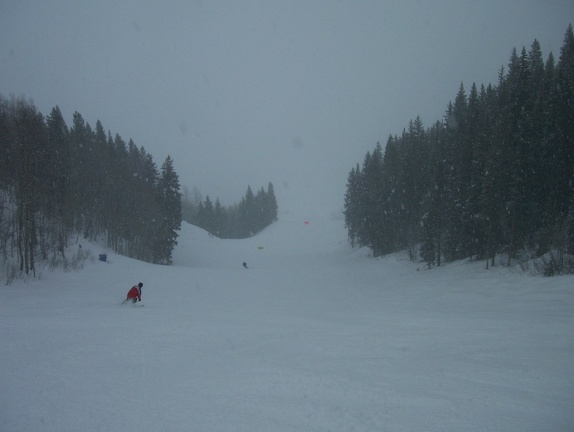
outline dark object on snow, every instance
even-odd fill
[[[124,303],[129,300],[131,300],[134,304],[138,301],[142,302],[141,301],[141,288],[143,287],[143,283],[140,282],[138,285],[135,285],[128,291],[126,299],[125,298]]]
[[[248,267],[247,268],[247,263],[245,262],[243,262],[243,267],[247,269]]]
[[[106,262],[107,258],[107,255],[105,254],[99,254],[99,260],[103,262]]]

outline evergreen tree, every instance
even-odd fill
[[[403,188],[401,184],[402,174],[401,158],[399,152],[399,139],[396,137],[389,136],[385,148],[383,159],[382,183],[383,187],[381,191],[382,211],[381,217],[382,243],[384,246],[384,253],[388,253],[397,250],[403,243],[401,237],[403,239],[401,222],[404,209],[401,204],[403,196]]]
[[[253,235],[257,232],[256,223],[256,215],[257,213],[255,207],[255,197],[250,186],[248,186],[245,196],[242,200],[239,206],[241,226],[241,237],[249,237]]]
[[[269,181],[266,193],[264,193],[263,225],[262,228],[264,228],[269,225],[278,220],[278,206],[277,201],[275,196],[273,184]]]
[[[64,257],[64,252],[73,224],[73,209],[71,205],[72,200],[70,188],[71,165],[70,156],[69,131],[59,108],[55,106],[46,120],[47,126],[49,152],[47,156],[45,173],[46,201],[46,216],[54,221],[53,243],[58,251]]]
[[[154,250],[154,262],[162,264],[171,264],[172,260],[172,251],[177,243],[178,231],[181,227],[181,198],[179,178],[173,167],[173,161],[168,155],[161,168],[161,176],[157,185],[161,216],[160,222],[158,230],[161,234],[158,238]]]
[[[560,218],[568,220],[568,215],[573,213],[572,209],[574,181],[574,59],[574,31],[570,24],[565,35],[557,69],[557,85],[560,90],[558,96],[556,116],[559,158],[556,186],[558,190],[557,195],[559,206],[558,210]],[[574,221],[571,217],[568,224],[569,240],[568,251],[574,254]]]
[[[501,227],[501,221],[505,212],[500,186],[503,182],[503,164],[501,143],[503,142],[494,131],[500,118],[499,112],[500,108],[496,89],[489,85],[483,95],[484,119],[484,136],[488,143],[488,148],[485,153],[484,168],[482,179],[482,190],[479,198],[480,208],[480,216],[483,224],[484,234],[484,244],[483,248],[488,268],[489,258],[494,265],[494,258],[504,243]]]
[[[426,134],[420,117],[409,123],[408,133],[403,134],[404,157],[403,162],[403,173],[404,177],[403,182],[405,197],[405,210],[403,214],[404,228],[406,246],[409,252],[411,259],[417,260],[417,245],[420,241],[421,237],[420,227],[423,214],[423,203],[427,188],[428,176],[429,169],[428,164],[428,147],[426,144]]]
[[[381,145],[378,142],[370,157],[365,158],[362,175],[365,189],[363,197],[364,237],[367,242],[366,244],[371,248],[375,256],[381,255],[385,249],[385,241],[381,224],[381,216],[384,210],[381,192],[383,185],[383,154]]]
[[[221,204],[218,197],[215,203],[213,214],[213,233],[217,236],[221,238],[225,237],[227,235],[226,231],[227,227],[227,216],[225,210]]]
[[[202,219],[203,226],[205,230],[211,233],[215,233],[216,228],[214,222],[215,217],[214,206],[209,196],[207,195],[203,206]]]
[[[468,254],[468,247],[471,242],[469,234],[469,212],[467,199],[471,182],[472,148],[468,138],[468,102],[464,85],[461,83],[453,104],[449,105],[446,117],[446,132],[445,137],[449,170],[446,177],[446,191],[448,198],[447,202],[449,207],[447,211],[448,224],[449,228],[445,234],[445,253],[448,260],[460,259]]]
[[[261,231],[266,225],[266,193],[263,187],[257,192],[254,198],[254,226],[255,232]]]
[[[207,219],[205,213],[205,208],[203,202],[204,201],[200,201],[197,211],[197,226],[203,229],[206,229],[207,225]]]
[[[90,239],[100,239],[101,234],[107,234],[108,244],[114,251],[147,261],[169,264],[181,218],[179,183],[170,158],[164,163],[161,179],[152,157],[142,147],[138,148],[131,139],[127,145],[118,134],[114,140],[98,120],[94,131],[78,112],[74,112],[72,128],[68,129],[58,107],[54,107],[46,119],[30,102],[13,98],[9,102],[0,96],[0,164],[3,169],[0,173],[0,253],[4,260],[16,260],[22,272],[34,274],[37,260],[56,262],[56,255],[63,255],[71,234],[76,233]],[[4,206],[8,197],[16,205]]]
[[[15,135],[18,148],[18,153],[16,161],[17,178],[16,187],[17,221],[17,233],[16,240],[21,272],[35,275],[36,248],[38,240],[37,221],[40,204],[41,189],[40,185],[42,165],[42,161],[48,141],[43,114],[39,113],[34,105],[23,100],[17,100],[15,110]]]
[[[349,241],[353,247],[360,239],[359,235],[361,222],[361,208],[359,202],[359,186],[361,174],[359,165],[357,164],[356,168],[352,168],[348,176],[347,185],[344,201],[344,209],[343,213]]]
[[[0,97],[0,189],[6,191],[14,185],[15,179],[13,172],[10,168],[16,159],[16,141],[14,138],[13,116],[11,112],[10,103],[2,97]]]
[[[543,173],[540,194],[544,199],[542,207],[542,224],[545,229],[538,239],[540,248],[545,249],[552,243],[551,227],[555,225],[559,218],[560,208],[560,187],[561,181],[559,171],[555,169],[560,155],[559,144],[558,120],[559,98],[559,90],[557,86],[557,75],[554,57],[551,52],[545,64],[543,93],[544,91],[543,110],[544,120],[542,124],[542,139],[540,153],[540,169]]]
[[[422,219],[423,227],[421,251],[421,257],[427,264],[429,268],[435,265],[440,266],[442,257],[442,245],[444,232],[445,210],[446,154],[444,126],[438,120],[435,125],[431,128],[428,135],[430,148],[429,157],[430,168],[429,177],[430,182],[425,197],[424,206],[425,212]]]
[[[513,50],[507,71],[500,69],[498,86],[472,86],[468,97],[462,83],[453,103],[449,103],[443,124],[437,123],[428,131],[423,130],[420,120],[411,121],[401,137],[388,140],[381,168],[375,169],[377,158],[367,151],[362,170],[353,168],[348,177],[344,214],[350,242],[371,247],[375,255],[391,250],[406,248],[414,256],[419,241],[422,256],[429,266],[440,265],[440,259],[452,260],[466,257],[487,258],[487,266],[494,263],[495,254],[507,252],[509,263],[524,250],[535,250],[538,255],[552,248],[564,250],[565,238],[572,253],[574,246],[574,147],[574,36],[569,25],[557,66],[551,52],[544,65],[539,43],[535,40],[528,52]]]

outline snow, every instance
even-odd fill
[[[79,271],[43,271],[40,280],[0,287],[0,431],[12,431],[356,431],[572,431],[574,427],[574,276],[547,278],[526,275],[500,266],[485,271],[484,262],[459,262],[429,271],[400,253],[374,260],[367,251],[349,248],[342,220],[330,217],[297,217],[292,215],[277,222],[251,240],[222,240],[184,223],[172,266],[156,266],[128,259],[94,245],[82,245],[96,256],[107,252],[108,262],[92,260]],[[143,284],[141,307],[120,304],[129,288],[140,280]]]

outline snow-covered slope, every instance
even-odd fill
[[[367,258],[367,251],[349,249],[342,221],[331,218],[283,218],[251,240],[222,240],[184,223],[171,267],[148,265],[108,252],[108,262],[94,261],[78,272],[44,272],[39,281],[0,288],[0,431],[351,431],[570,431],[574,426],[574,277],[542,278],[521,275],[501,267],[485,271],[482,263],[456,263],[427,272],[398,253],[381,259]],[[143,281],[143,307],[119,306],[130,285]],[[94,256],[105,251],[92,247]]]

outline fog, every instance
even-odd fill
[[[340,214],[348,171],[379,141],[384,144],[389,134],[398,134],[418,115],[426,127],[442,117],[448,102],[454,98],[462,81],[468,90],[472,84],[496,84],[500,68],[507,65],[513,48],[529,47],[535,38],[540,42],[545,60],[551,50],[557,60],[566,28],[574,19],[574,2],[567,0],[462,1],[458,0],[422,1],[181,1],[164,3],[132,1],[0,1],[0,93],[31,98],[45,116],[58,104],[69,126],[76,110],[93,126],[99,118],[105,129],[143,146],[159,167],[168,154],[174,159],[182,187],[195,188],[228,206],[240,200],[249,184],[254,190],[273,182],[281,211]]]

